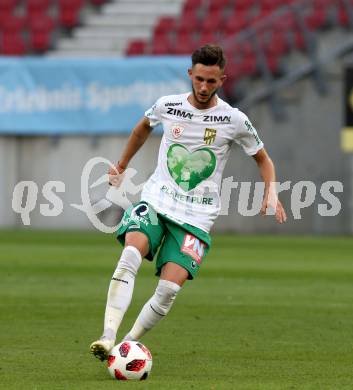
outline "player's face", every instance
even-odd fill
[[[218,65],[204,65],[198,63],[188,70],[189,76],[191,80],[192,84],[193,94],[193,102],[197,108],[205,109],[211,107],[215,104],[215,99],[214,97],[217,91],[222,85],[226,77],[223,72]]]

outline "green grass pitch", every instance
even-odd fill
[[[196,281],[186,283],[169,315],[142,340],[151,350],[155,363],[150,378],[144,382],[116,382],[109,377],[104,365],[90,355],[88,351],[89,344],[100,336],[108,284],[121,248],[112,236],[90,232],[40,232],[24,230],[0,233],[0,336],[0,389],[64,389],[71,390],[116,389],[122,387],[126,389],[270,389],[327,389],[353,389],[353,238],[257,236],[215,236],[213,246]],[[154,276],[154,265],[145,261],[137,278],[133,301],[118,336],[123,336],[133,322],[143,304],[153,293],[157,280]]]

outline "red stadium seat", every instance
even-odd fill
[[[248,16],[246,12],[244,11],[235,11],[235,12],[231,14],[225,22],[223,29],[225,36],[231,36],[241,31],[247,27],[248,25]]]
[[[60,10],[59,19],[61,27],[62,26],[66,28],[70,29],[78,25],[80,20],[80,9],[75,9],[65,8]]]
[[[3,32],[1,36],[1,44],[0,46],[1,54],[6,55],[18,55],[20,56],[25,54],[26,52],[26,45],[22,35],[20,32]]]
[[[235,3],[234,8],[239,11],[250,12],[251,12],[254,6],[256,5],[257,1],[255,0],[235,0]]]
[[[183,10],[179,17],[179,21],[183,20],[187,20],[187,21],[192,23],[195,22],[199,23],[199,21],[202,17],[202,15],[199,8],[187,8]]]
[[[16,0],[0,0],[0,13],[5,13],[9,14],[13,13],[14,10],[16,6],[18,1]]]
[[[195,37],[197,34],[192,30],[188,30],[184,31],[180,29],[178,29],[172,40],[176,44],[178,44],[178,42],[193,42],[195,41]]]
[[[228,77],[225,83],[223,84],[222,88],[224,95],[228,98],[232,98],[232,100],[234,96],[233,89],[233,85],[236,84],[237,80],[232,78],[228,76]]]
[[[241,42],[240,42],[235,46],[236,52],[239,55],[246,57],[254,56],[255,54],[255,50],[252,42],[248,41],[243,41]]]
[[[79,20],[80,13],[79,15],[80,10],[78,9],[66,9],[66,8],[60,10],[59,21],[60,19],[60,24],[64,27],[70,29],[78,25],[80,18]]]
[[[280,63],[280,57],[278,56],[267,56],[266,59],[267,66],[270,71],[273,75],[277,75],[279,74],[281,70]]]
[[[169,40],[168,36],[163,36],[162,39],[153,40],[152,42],[151,49],[151,54],[157,55],[166,54],[170,52],[171,43]]]
[[[338,22],[340,25],[345,27],[349,25],[349,16],[345,8],[341,7],[337,10],[337,16]]]
[[[193,16],[189,15],[188,17],[182,17],[176,22],[174,26],[174,30],[178,36],[179,35],[185,33],[191,35],[196,31],[197,33],[200,29],[200,20],[194,14]]]
[[[154,36],[151,42],[150,49],[151,47],[152,54],[157,54],[168,53],[172,44],[174,41],[173,37],[168,33],[164,35]]]
[[[189,11],[185,12],[182,13],[178,21],[178,25],[184,25],[185,27],[192,28],[194,29],[199,27],[201,20],[199,13],[195,11],[197,10],[190,9]]]
[[[268,36],[263,36],[259,40],[263,49],[265,52],[266,56],[271,57],[277,57],[287,53],[289,50],[289,45],[287,39],[287,37],[283,34],[277,34],[273,32],[269,32]]]
[[[213,43],[217,44],[218,43],[218,38],[213,31],[203,31],[199,36],[197,40],[197,46],[202,46],[206,44]]]
[[[24,28],[25,26],[25,22],[26,22],[24,17],[15,16],[11,14],[3,14],[3,16],[0,16],[0,30],[10,33],[17,33],[21,32]]]
[[[285,5],[285,3],[283,4],[283,1],[273,0],[261,0],[261,10],[267,12],[272,12],[281,6],[284,5]]]
[[[198,34],[192,31],[188,31],[186,32],[178,32],[178,34],[172,39],[172,43],[173,43],[171,46],[170,51],[174,53],[174,50],[173,52],[175,46],[182,47],[197,46],[198,39],[197,41]]]
[[[326,25],[327,18],[326,13],[324,9],[315,9],[312,13],[305,18],[306,26],[307,24],[308,29],[313,31]]]
[[[42,53],[50,49],[51,45],[51,36],[50,32],[46,31],[37,32],[31,31],[30,34],[29,38],[30,42],[30,48],[34,51],[40,53]]]
[[[269,17],[272,15],[272,11],[268,10],[262,10],[261,12],[255,15],[251,15],[249,22],[249,25],[254,27],[258,25],[260,23],[258,22],[263,22],[265,18]]]
[[[203,1],[204,0],[187,0],[184,4],[182,11],[182,13],[188,12],[189,10],[193,10],[197,9],[202,5]]]
[[[3,13],[0,13],[0,31],[3,30],[4,30],[4,25],[9,18],[13,15],[6,12]]]
[[[241,62],[232,60],[230,61],[228,60],[225,71],[225,75],[226,74],[228,79],[225,84],[226,85],[223,86],[227,88],[228,84],[230,85],[231,83],[227,81],[235,81],[241,78],[242,74],[241,67],[240,68],[240,63]]]
[[[31,15],[43,14],[47,12],[49,5],[49,0],[27,0],[27,5],[26,3],[27,11],[27,16],[30,17],[31,17]]]
[[[232,73],[232,69],[236,66],[236,71],[245,76],[254,76],[257,72],[257,60],[254,48],[252,43],[248,41],[242,41],[238,42],[231,47],[226,50],[226,56],[230,64],[233,64],[227,70]]]
[[[226,74],[230,80],[238,80],[242,77],[248,76],[252,76],[256,75],[257,71],[257,64],[255,56],[243,57],[230,57],[228,54],[228,62],[226,70]],[[225,86],[228,89],[228,79]]]
[[[208,5],[208,10],[207,8],[208,15],[209,17],[213,17],[213,13],[215,12],[224,11],[224,9],[228,6],[229,2],[229,0],[211,0]]]
[[[147,44],[145,40],[139,39],[135,39],[137,40],[130,41],[130,42],[126,51],[126,55],[130,56],[137,55],[141,55],[145,53],[146,45]]]
[[[82,5],[82,0],[59,0],[59,17],[60,25],[69,29],[70,29],[78,25],[80,21],[80,12]]]
[[[170,51],[172,54],[181,55],[189,55],[195,50],[196,46],[193,42],[187,39],[183,40],[177,40],[173,46],[170,50]]]
[[[58,0],[58,4],[60,8],[81,8],[83,4],[83,0]]]
[[[257,61],[255,56],[254,55],[250,55],[252,56],[243,57],[242,61],[240,65],[241,74],[247,76],[255,76],[257,73]]]
[[[273,30],[275,32],[279,34],[283,33],[284,34],[294,30],[297,28],[297,24],[294,16],[292,13],[288,12],[275,19],[272,24]]]
[[[41,17],[37,17],[33,19],[31,19],[29,29],[29,33],[30,47],[33,51],[40,52],[44,52],[48,50],[51,46],[51,34],[55,27],[55,23],[53,19],[49,16],[45,14],[42,14]]]
[[[306,46],[306,42],[303,33],[301,31],[297,30],[295,33],[295,47],[300,50],[305,50]]]
[[[214,11],[211,15],[203,19],[201,23],[201,29],[204,31],[213,31],[221,29],[224,22],[224,19],[223,10],[219,9]]]
[[[154,35],[165,35],[167,32],[175,29],[176,21],[177,20],[173,17],[165,16],[166,17],[161,17],[158,22],[154,29]]]

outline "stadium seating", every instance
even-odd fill
[[[31,18],[36,18],[37,16],[46,14],[48,10],[49,6],[49,0],[27,0],[26,9],[27,17],[33,19]]]
[[[0,3],[0,14],[11,14],[15,8],[17,4],[17,0],[1,0]]]
[[[16,0],[0,0],[0,55],[15,55],[38,54],[45,53],[54,46],[54,36],[60,36],[80,24],[80,14],[83,8],[91,5],[95,7],[100,6],[108,0],[28,0],[24,1]]]
[[[233,11],[228,17],[225,21],[224,25],[223,26],[223,32],[225,36],[226,37],[230,37],[241,31],[247,27],[249,19],[249,17],[246,11],[240,10],[233,10]]]
[[[60,24],[65,27],[69,29],[74,27],[79,24],[80,8],[81,10],[82,4],[82,0],[59,0],[59,16]]]
[[[29,35],[29,46],[33,52],[41,53],[47,51],[51,47],[52,43],[52,39],[51,34],[55,27],[55,21],[49,16],[45,14],[38,14],[36,18],[32,18],[28,27]]]
[[[265,73],[270,74],[274,77],[279,76],[283,73],[283,61],[292,50],[306,51],[310,49],[311,33],[321,29],[327,29],[332,23],[332,15],[337,12],[336,23],[344,27],[353,26],[350,21],[347,4],[353,7],[353,0],[311,0],[310,2],[297,0],[186,0],[182,8],[179,17],[164,17],[159,20],[150,39],[143,44],[132,41],[129,46],[126,54],[131,55],[158,54],[188,54],[196,47],[208,42],[220,43],[226,49],[228,60],[227,74],[231,81],[227,83],[227,88],[231,90],[234,83],[243,77],[255,77]],[[246,30],[252,38],[244,37]],[[301,13],[299,18],[296,9]]]
[[[25,41],[21,33],[22,32],[7,32],[3,31],[1,37],[1,50],[2,54],[7,55],[24,55],[26,51],[27,50]]]
[[[1,52],[5,55],[24,55],[27,49],[25,40],[24,36],[22,32],[25,25],[25,18],[20,17],[9,14],[1,14],[0,18],[1,32],[0,46]]]
[[[137,39],[135,40],[130,42],[130,43],[127,49],[126,54],[129,56],[137,55],[144,52],[145,50],[146,41],[142,39]]]

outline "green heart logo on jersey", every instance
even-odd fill
[[[177,144],[172,144],[167,153],[167,163],[169,172],[177,184],[185,191],[189,191],[193,189],[204,180],[211,176],[214,171],[216,164],[216,158],[213,152],[207,148],[202,148],[190,153],[183,145]]]

